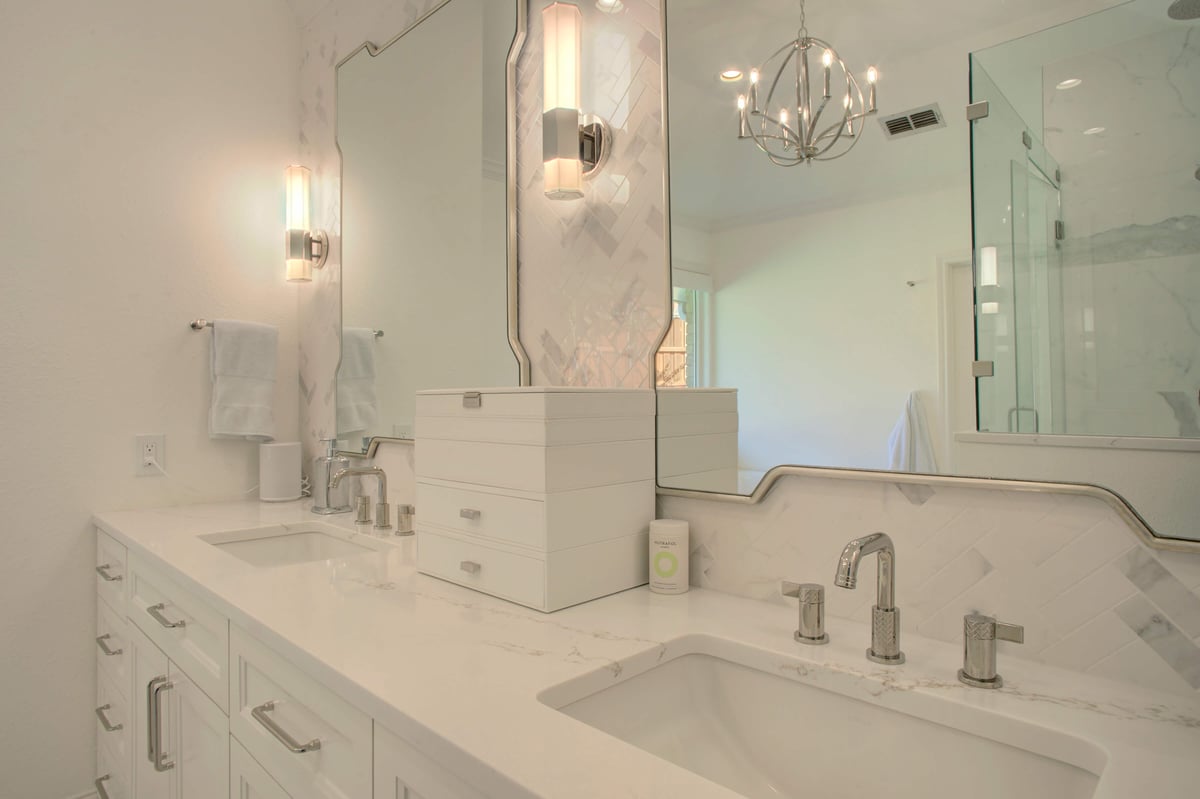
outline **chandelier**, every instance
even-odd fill
[[[800,1],[800,25],[797,37],[780,48],[750,72],[747,93],[738,95],[739,139],[750,139],[775,165],[788,166],[841,157],[854,147],[862,131],[862,119],[876,112],[876,85],[878,73],[873,65],[866,72],[868,90],[866,102],[857,79],[829,42],[808,35],[805,18],[805,1]],[[810,68],[810,54],[822,64],[819,70]],[[837,111],[822,119],[831,103]]]

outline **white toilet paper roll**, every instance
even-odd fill
[[[259,453],[259,497],[261,501],[272,502],[292,501],[301,498],[301,446],[299,442],[277,442],[260,444]]]

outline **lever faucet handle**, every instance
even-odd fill
[[[799,617],[798,628],[793,635],[797,642],[812,645],[820,645],[828,643],[829,637],[824,628],[824,587],[819,584],[781,581],[781,595],[799,599]]]
[[[977,614],[968,614],[963,618],[964,656],[963,668],[958,672],[959,680],[970,686],[982,688],[1000,688],[1003,684],[1003,678],[997,673],[996,660],[996,640],[1002,640],[1020,644],[1024,643],[1024,626],[998,621],[993,617]]]
[[[1003,622],[995,621],[995,639],[1020,644],[1024,644],[1024,626]]]

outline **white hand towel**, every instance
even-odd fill
[[[274,431],[273,408],[276,371],[278,332],[276,326],[232,320],[215,320],[212,324],[212,374],[213,386],[209,425],[210,437],[240,437],[255,441],[272,441]]]
[[[896,471],[937,474],[937,467],[930,434],[917,392],[911,392],[907,398],[904,409],[889,438],[889,469]]]
[[[376,336],[371,328],[344,328],[342,334],[342,357],[337,376],[337,430],[339,434],[370,431],[376,425],[378,414],[375,361]]]

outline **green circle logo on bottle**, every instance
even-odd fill
[[[676,556],[669,552],[657,552],[654,558],[654,571],[657,576],[663,578],[668,578],[672,577],[677,573],[679,566],[678,560]]]

